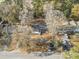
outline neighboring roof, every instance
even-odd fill
[[[74,33],[79,32],[79,26],[66,26],[64,27],[60,27],[58,30],[58,32],[63,33],[73,32]]]

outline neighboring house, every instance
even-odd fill
[[[46,32],[47,30],[47,28],[45,24],[36,24],[32,25],[32,26],[34,33],[42,34]]]

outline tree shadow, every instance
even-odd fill
[[[39,57],[50,56],[56,53],[55,51],[52,51],[48,52],[37,52],[33,53],[34,55]]]

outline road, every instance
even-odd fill
[[[0,52],[0,59],[64,59],[62,53],[54,53],[50,55],[45,55],[44,53],[41,57],[41,54],[38,54],[38,55],[35,53],[27,54],[23,54],[15,52],[9,52],[3,51],[5,52]],[[40,56],[39,57],[39,55],[40,55]]]

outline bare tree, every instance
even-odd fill
[[[54,36],[57,32],[57,28],[58,28],[63,25],[64,25],[64,23],[66,19],[66,18],[62,12],[58,10],[55,10],[54,8],[54,4],[50,2],[50,3],[47,2],[44,6],[44,10],[46,17],[45,21],[47,25],[49,32],[50,33],[52,33],[50,34]]]

